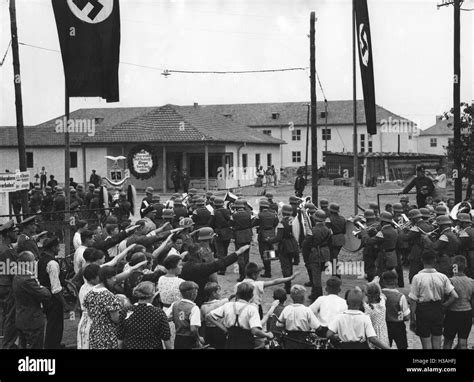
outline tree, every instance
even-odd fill
[[[457,153],[460,155],[462,168],[460,176],[468,179],[468,184],[465,199],[471,199],[472,192],[471,188],[474,183],[474,136],[473,132],[474,124],[473,126],[474,116],[474,104],[470,105],[466,103],[461,103],[460,107],[461,109],[461,143],[456,147],[452,141],[449,142],[447,149],[448,158],[452,161]],[[442,120],[447,120],[453,118],[453,113],[454,109],[452,108],[449,112],[445,112],[441,117]],[[448,127],[452,128],[453,124],[449,122]]]

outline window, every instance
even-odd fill
[[[244,169],[248,167],[248,154],[242,154],[242,166]]]
[[[258,153],[259,154],[255,154],[255,166],[258,168],[259,167],[261,163],[260,158],[260,154]]]
[[[32,168],[34,167],[33,152],[26,152],[26,156],[27,168]]]
[[[77,152],[70,152],[70,168],[77,168],[78,164],[78,159]]]
[[[301,141],[301,131],[300,129],[296,129],[292,131],[292,140],[295,141]]]
[[[299,151],[295,152],[292,152],[292,162],[295,163],[301,163],[301,152]]]
[[[263,130],[263,134],[271,136],[272,134],[271,135],[271,130]]]
[[[369,136],[368,145],[368,151],[369,153],[373,152],[373,143],[371,137],[372,136]]]
[[[322,140],[329,140],[327,141],[331,140],[331,129],[324,129],[323,127],[322,132]]]
[[[279,119],[280,115],[280,113],[278,113],[274,112],[273,114],[272,112],[272,119],[277,120],[275,119]]]
[[[267,166],[271,166],[272,164],[272,155],[273,154],[269,153],[267,155]]]
[[[430,138],[430,147],[437,147],[437,138]]]
[[[412,140],[412,136],[413,137],[410,133],[408,136],[408,140]]]
[[[360,134],[360,152],[365,152],[365,134]]]
[[[326,112],[324,111],[323,110],[320,114],[320,118],[326,118]]]

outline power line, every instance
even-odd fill
[[[10,48],[12,43],[12,40],[10,40],[10,41],[7,48],[5,53],[3,57],[1,62],[0,63],[0,67],[3,66],[4,63]]]
[[[248,70],[230,71],[210,71],[188,70],[180,70],[168,69],[151,66],[142,65],[128,62],[120,61],[121,64],[144,68],[146,69],[162,71],[162,74],[166,76],[170,75],[171,73],[192,74],[240,74],[259,73],[280,72],[295,71],[306,70],[309,68],[305,67],[279,68],[275,69]],[[18,43],[21,45],[43,50],[59,53],[61,51],[53,49],[46,48],[35,45],[23,43]]]

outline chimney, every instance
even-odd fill
[[[193,104],[194,108],[196,108],[198,107],[198,103],[196,102],[194,102],[194,106]]]

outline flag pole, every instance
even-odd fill
[[[310,15],[310,79],[311,101],[311,123],[312,145],[311,151],[312,159],[312,197],[312,201],[316,206],[318,203],[318,177],[317,158],[318,154],[317,139],[317,128],[316,109],[317,105],[316,90],[316,78],[315,55],[315,24],[316,20],[315,13],[313,10]]]
[[[355,33],[356,29],[355,8],[355,0],[352,0],[352,37],[353,59],[353,161],[354,183],[354,214],[357,215],[358,211],[358,152],[357,129],[357,105],[356,76],[356,38]]]
[[[65,85],[65,191],[65,222],[64,231],[65,257],[68,257],[70,254],[70,188],[69,190],[70,184],[70,141],[69,136],[68,125],[70,114],[70,101],[68,92],[67,85]],[[65,82],[67,83],[66,77]]]

